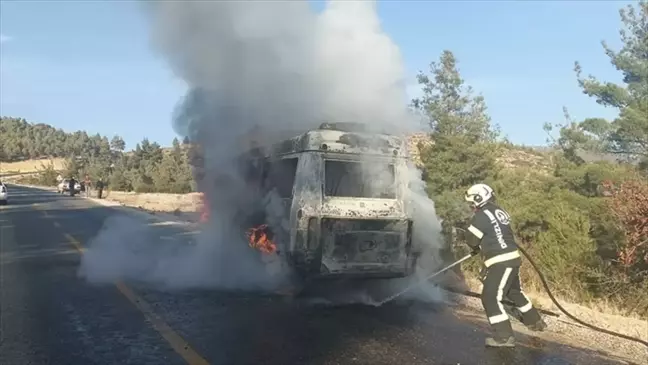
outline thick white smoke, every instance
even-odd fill
[[[329,1],[321,13],[314,12],[307,1],[262,2],[258,1],[207,2],[149,2],[145,4],[155,50],[165,58],[173,71],[189,85],[189,93],[179,105],[174,120],[174,130],[204,147],[206,180],[225,179],[217,190],[212,183],[201,187],[209,197],[212,208],[212,220],[209,231],[204,232],[197,246],[177,256],[168,257],[159,252],[133,257],[127,246],[137,238],[122,237],[117,245],[113,230],[105,230],[95,240],[105,250],[128,251],[116,255],[119,266],[92,264],[90,254],[84,263],[84,273],[90,278],[106,280],[121,277],[131,277],[176,286],[206,285],[232,287],[268,287],[268,275],[255,264],[255,257],[241,240],[232,211],[245,204],[255,204],[253,196],[232,165],[232,160],[248,146],[246,137],[253,128],[262,136],[261,141],[269,143],[280,137],[292,136],[318,126],[322,122],[361,122],[378,130],[388,130],[404,133],[418,130],[418,120],[408,113],[404,71],[399,49],[382,30],[374,1]],[[424,241],[428,248],[427,256],[435,258],[440,239],[440,227],[431,201],[427,197],[419,171],[412,168],[410,197],[416,210],[415,239]],[[281,211],[281,205],[268,204],[268,211]],[[137,266],[138,261],[146,262],[148,266]]]

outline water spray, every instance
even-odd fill
[[[449,265],[431,274],[425,278],[421,280],[410,285],[403,290],[375,304],[375,306],[380,306],[395,299],[396,298],[402,295],[411,289],[435,277],[468,259],[474,256],[476,254],[469,254]]]

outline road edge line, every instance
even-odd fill
[[[182,357],[189,365],[209,365],[208,361],[200,355],[189,345],[187,341],[171,328],[159,315],[155,314],[151,305],[138,295],[129,287],[121,281],[117,281],[114,285],[121,294],[143,314],[145,318],[159,334],[163,337],[176,353]],[[64,236],[74,247],[81,255],[86,250],[77,239],[67,232],[63,232]],[[49,218],[47,214],[44,215]]]

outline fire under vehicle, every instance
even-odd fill
[[[421,250],[412,243],[412,218],[408,216],[405,198],[408,184],[407,140],[393,135],[365,132],[360,125],[352,123],[325,124],[318,128],[275,144],[267,148],[250,148],[238,161],[241,175],[249,187],[245,194],[255,195],[259,205],[252,210],[238,212],[241,228],[250,246],[255,248],[263,255],[283,255],[298,275],[306,279],[337,278],[384,279],[406,277],[413,273]],[[280,212],[274,216],[267,214],[267,202],[262,199],[274,190],[275,204],[281,206]]]

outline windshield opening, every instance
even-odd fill
[[[295,181],[296,175],[298,158],[287,158],[272,162],[269,167],[268,178],[269,189],[275,189],[281,198],[293,198],[293,186]]]
[[[395,172],[394,165],[386,162],[378,161],[351,161],[325,160],[325,180],[324,184],[325,196],[346,197],[373,198],[394,199],[396,195]]]

